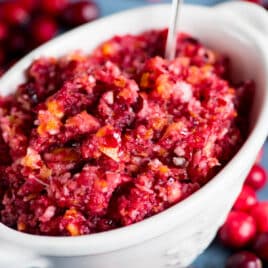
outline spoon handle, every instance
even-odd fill
[[[177,34],[178,22],[180,15],[183,2],[183,0],[173,0],[172,3],[172,10],[170,22],[167,39],[165,53],[165,58],[168,60],[172,60],[175,58],[176,50],[176,44]]]

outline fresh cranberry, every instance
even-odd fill
[[[58,30],[58,26],[54,20],[48,17],[40,17],[33,21],[31,31],[33,37],[35,41],[38,45],[43,43],[51,39],[57,34]]]
[[[0,41],[2,41],[6,39],[8,35],[8,28],[6,24],[4,22],[0,21]]]
[[[247,212],[248,211],[254,207],[257,203],[257,197],[255,191],[250,187],[246,185],[244,185],[241,192],[236,201],[233,208],[235,209],[233,210],[243,211]]]
[[[1,2],[0,3],[0,20],[3,20],[4,18],[4,9],[5,3]]]
[[[3,48],[1,46],[0,49],[0,65],[2,65],[5,61],[5,52]]]
[[[11,56],[20,56],[27,51],[28,46],[28,42],[27,37],[23,31],[21,30],[13,30],[9,35],[7,43],[8,43],[8,47],[7,48]]]
[[[1,68],[0,66],[0,78],[4,73],[5,72],[4,68]]]
[[[16,2],[8,2],[3,5],[3,12],[4,20],[8,23],[12,25],[23,25],[27,23],[29,19],[29,15],[26,9],[20,4]]]
[[[268,201],[263,201],[256,205],[252,208],[251,212],[252,218],[253,216],[256,222],[258,232],[268,232]]]
[[[266,183],[267,179],[267,175],[265,169],[261,166],[259,164],[255,164],[252,168],[247,177],[245,183],[250,186],[256,190],[258,190],[264,187]]]
[[[68,1],[66,0],[41,0],[41,7],[42,11],[50,15],[51,15],[55,16],[60,14],[68,4]]]
[[[233,248],[241,248],[247,245],[251,242],[254,237],[256,233],[256,224],[254,218],[247,214],[243,212],[236,211],[232,211],[228,216],[226,221],[219,231],[219,238],[223,245]]]
[[[268,233],[261,233],[259,234],[258,234],[253,244],[253,249],[254,251],[262,260],[267,261],[268,261]]]
[[[80,2],[75,2],[68,5],[64,10],[62,15],[62,19],[65,24],[72,27],[73,26],[77,26],[87,22],[89,22],[95,19],[99,16],[99,11],[98,7],[95,2],[91,1],[78,1]]]
[[[234,254],[228,258],[225,268],[262,268],[262,264],[260,259],[254,254],[250,252],[246,251],[242,251]]]
[[[263,0],[246,0],[246,1],[257,4],[262,5],[263,4]]]
[[[39,5],[40,0],[17,0],[18,3],[29,12],[31,12],[36,9],[37,9],[37,8]]]

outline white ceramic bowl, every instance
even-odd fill
[[[242,186],[244,180],[268,132],[268,54],[267,50],[268,34],[268,17],[265,11],[253,4],[236,2],[232,2],[211,8],[186,5],[183,10],[182,29],[201,39],[207,45],[229,56],[232,62],[233,73],[234,79],[255,79],[257,86],[251,118],[251,132],[245,144],[223,170],[205,186],[186,200],[159,214],[134,225],[104,233],[75,237],[44,237],[25,234],[12,230],[0,224],[0,268],[45,267],[68,268],[74,267],[81,268],[89,267],[96,268],[147,268],[186,267],[206,248],[214,237],[218,228],[223,222]],[[167,26],[170,12],[170,5],[155,5],[121,13],[86,25],[70,32],[41,47],[26,57],[5,74],[0,81],[1,94],[11,93],[24,78],[23,71],[37,57],[47,55],[59,56],[79,48],[89,52],[102,41],[116,34],[135,33],[154,28],[162,28]]]

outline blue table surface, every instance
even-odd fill
[[[224,268],[224,264],[226,259],[230,253],[225,249],[221,247],[218,244],[214,243],[193,263],[192,268]],[[101,15],[106,16],[113,13],[127,9],[156,3],[170,3],[172,0],[158,0],[153,1],[153,0],[149,1],[143,0],[94,0],[98,3],[101,10]],[[186,0],[186,3],[208,5],[212,5],[221,2],[221,0]],[[265,152],[263,160],[262,158],[262,163],[268,171],[268,142],[266,142],[265,147]],[[258,194],[261,199],[268,199],[268,186]]]

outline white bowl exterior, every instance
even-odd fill
[[[252,122],[252,133],[246,143],[234,158],[215,178],[199,191],[186,200],[166,211],[142,222],[128,227],[105,233],[75,238],[34,237],[26,234],[19,233],[0,224],[0,238],[3,243],[15,244],[45,257],[52,263],[50,267],[61,268],[78,267],[107,268],[143,268],[186,267],[206,248],[215,235],[217,230],[223,222],[242,186],[244,180],[255,159],[268,131],[262,125],[264,118],[268,119],[267,74],[268,58],[264,50],[266,40],[261,38],[259,33],[245,23],[241,24],[234,16],[221,16],[224,8],[213,9],[201,7],[185,6],[182,22],[182,29],[200,38],[203,42],[225,54],[229,55],[233,61],[234,73],[243,79],[255,79],[258,89],[254,103]],[[147,8],[127,12],[79,28],[39,48],[17,64],[0,81],[1,94],[9,94],[24,79],[22,71],[29,66],[33,59],[43,56],[59,56],[76,49],[90,51],[103,41],[116,34],[133,33],[138,33],[147,29],[167,27],[169,12],[169,5],[157,5]],[[17,263],[14,267],[18,268],[23,266]]]
[[[184,268],[191,264],[196,257],[204,251],[213,239],[218,229],[222,224],[232,206],[235,199],[241,189],[243,181],[248,171],[248,168],[240,176],[233,185],[229,185],[229,188],[224,189],[229,194],[223,195],[220,191],[215,193],[213,197],[213,202],[210,200],[202,204],[202,207],[196,209],[196,214],[191,218],[186,220],[182,219],[179,222],[174,228],[165,233],[160,234],[159,236],[152,239],[131,247],[97,255],[79,256],[70,258],[62,257],[54,257],[50,259],[54,268],[72,268],[76,266],[80,268],[102,268],[106,267],[113,268],[122,268],[126,267],[131,268],[160,268],[169,267]]]

